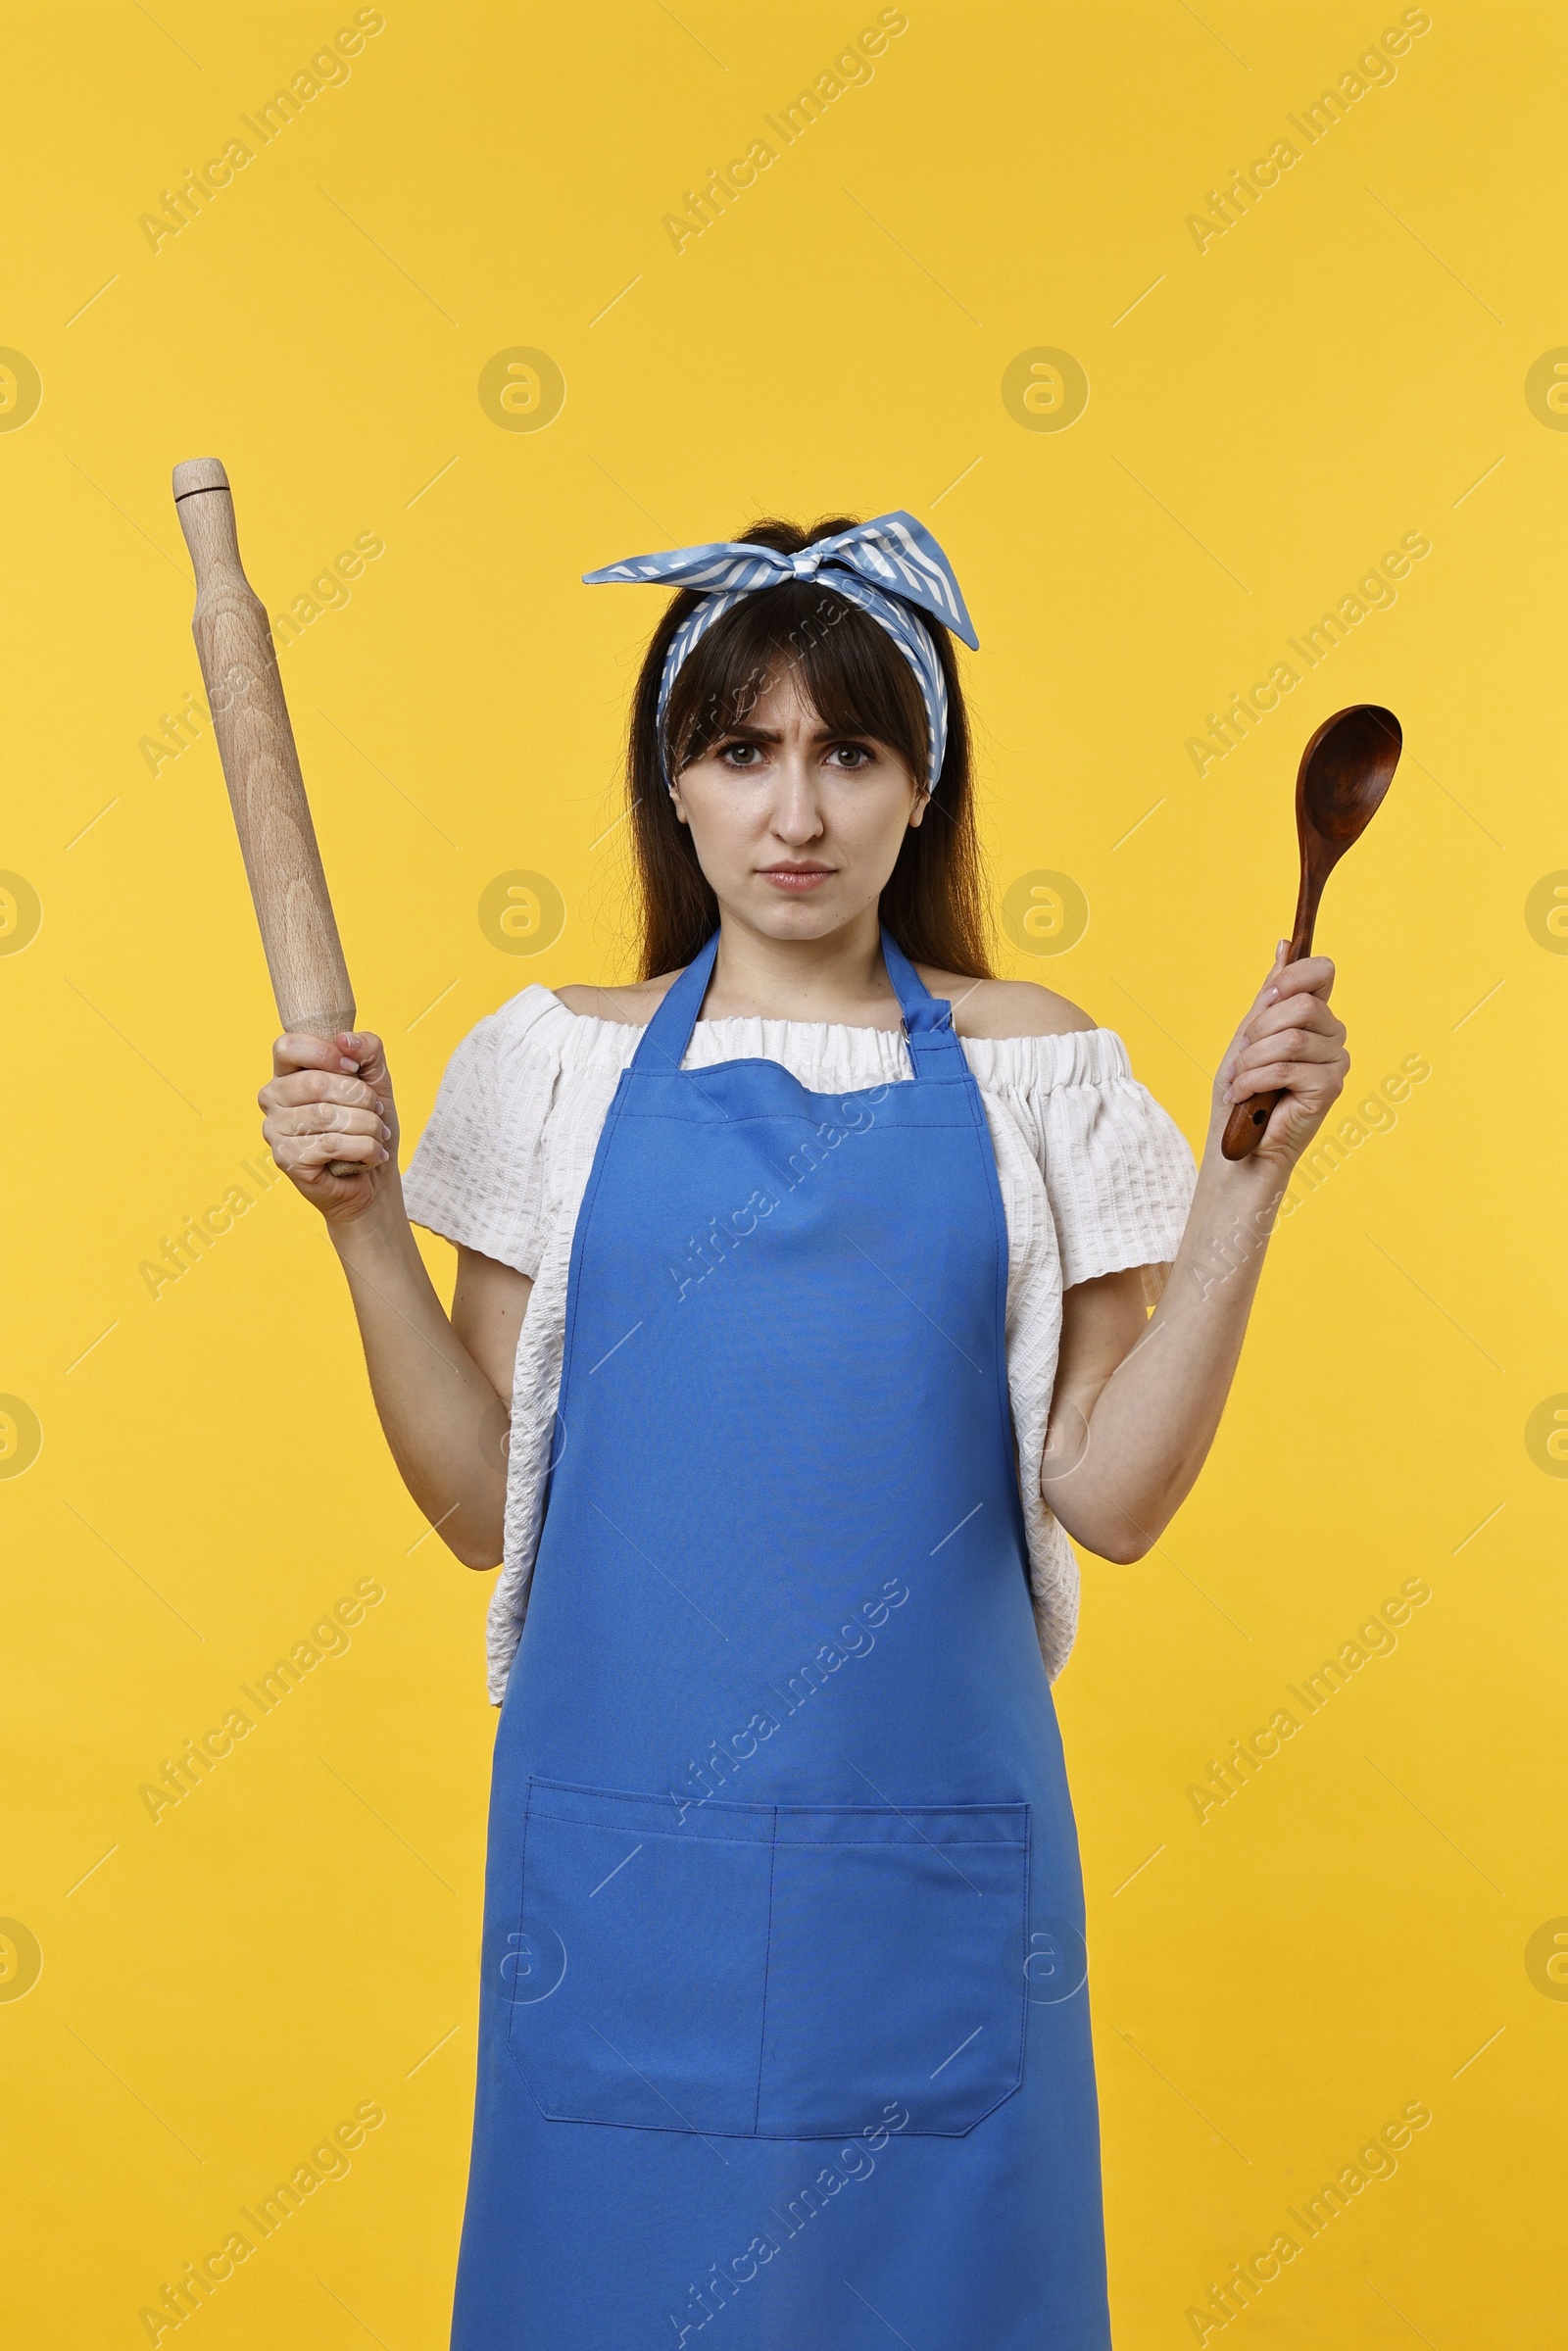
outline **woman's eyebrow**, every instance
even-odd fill
[[[713,741],[725,743],[740,741],[776,746],[784,739],[780,731],[752,726],[743,722],[720,729]],[[870,744],[878,740],[869,730],[821,726],[808,738],[814,746],[854,740]]]

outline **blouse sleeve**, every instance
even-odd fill
[[[1115,1271],[1169,1263],[1177,1252],[1196,1182],[1194,1155],[1173,1119],[1133,1076],[1126,1046],[1111,1030],[1093,1030],[1008,1042],[1008,1051],[1018,1055],[1016,1106],[1040,1166],[1058,1241],[1063,1288]]]
[[[530,989],[482,1020],[457,1048],[444,1074],[431,1114],[403,1180],[409,1219],[533,1277],[538,1271],[544,1216],[543,1132],[561,1080],[560,1052],[552,1045],[546,1016],[555,1000],[544,989]]]

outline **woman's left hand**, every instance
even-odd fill
[[[1223,1060],[1215,1083],[1210,1144],[1214,1148],[1237,1102],[1284,1089],[1252,1157],[1272,1164],[1282,1177],[1293,1168],[1342,1091],[1350,1063],[1345,1045],[1347,1030],[1329,1005],[1336,968],[1326,956],[1308,956],[1285,967],[1283,941],[1273,967]]]

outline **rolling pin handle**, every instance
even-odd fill
[[[283,1029],[330,1041],[354,1025],[356,1008],[302,778],[267,612],[245,577],[227,470],[216,458],[198,458],[173,467],[172,486],[180,527],[192,561],[197,589],[193,630],[218,746]],[[356,1162],[335,1161],[329,1171],[340,1177],[363,1172]]]

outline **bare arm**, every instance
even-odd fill
[[[274,1078],[261,1093],[266,1137],[278,1164],[322,1215],[350,1287],[378,1416],[400,1474],[415,1500],[458,1559],[476,1569],[494,1567],[502,1557],[513,1358],[531,1286],[526,1277],[473,1250],[462,1249],[452,1313],[449,1318],[426,1272],[405,1211],[396,1156],[398,1123],[380,1039],[365,1033],[330,1044],[293,1035],[274,1047]],[[338,1178],[326,1169],[329,1159],[358,1159],[362,1173]]]
[[[459,1264],[450,1319],[455,1334],[490,1381],[498,1396],[511,1407],[515,1356],[522,1323],[533,1286],[531,1278],[489,1256],[459,1244]]]
[[[1342,1088],[1348,1063],[1343,1026],[1328,1006],[1334,967],[1323,958],[1310,958],[1281,971],[1277,963],[1225,1058],[1215,1085],[1209,1134],[1182,1242],[1158,1306],[1146,1322],[1141,1275],[1135,1270],[1073,1286],[1064,1296],[1062,1345],[1041,1481],[1043,1496],[1071,1536],[1107,1559],[1128,1562],[1145,1556],[1195,1483],[1214,1438],[1238,1361],[1269,1237],[1293,1167]],[[1225,1161],[1219,1140],[1233,1101],[1285,1087],[1256,1152],[1241,1162]]]

